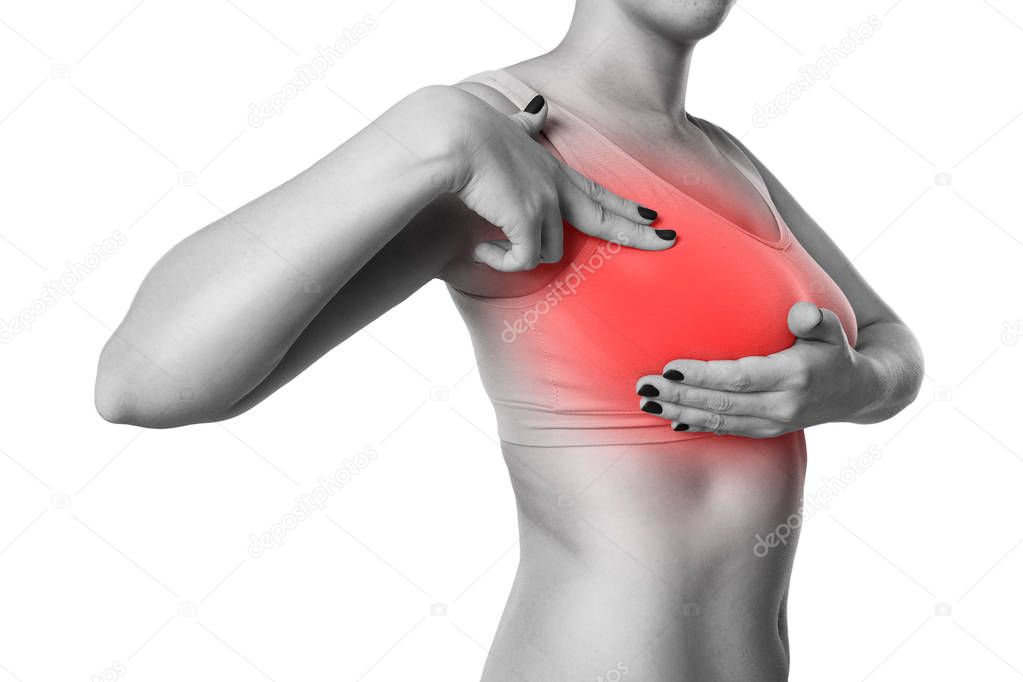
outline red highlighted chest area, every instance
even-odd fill
[[[852,308],[838,287],[783,226],[780,240],[766,243],[710,211],[691,203],[658,195],[661,218],[657,224],[677,229],[680,238],[672,248],[659,252],[640,251],[585,236],[566,226],[568,243],[585,242],[572,261],[556,265],[561,270],[549,285],[533,296],[491,306],[475,332],[489,335],[487,359],[479,367],[493,398],[570,412],[634,412],[639,409],[634,384],[641,375],[659,373],[671,359],[734,359],[754,355],[767,355],[790,347],[795,340],[787,328],[787,313],[794,302],[808,300],[837,313],[851,342],[855,345],[856,323]]]

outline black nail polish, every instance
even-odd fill
[[[677,423],[673,428],[673,430],[678,431],[686,431],[690,428],[688,424],[681,423]]]
[[[670,241],[676,239],[676,232],[673,230],[663,229],[655,230],[657,236],[664,240]]]
[[[682,372],[672,369],[665,372],[662,376],[666,379],[680,382],[684,380],[684,376]]]
[[[655,220],[658,214],[655,210],[641,206],[638,207],[638,212],[641,217],[647,220]]]
[[[543,96],[538,94],[525,106],[524,112],[530,114],[536,114],[543,108],[545,101]]]
[[[657,388],[649,384],[643,384],[638,391],[638,395],[644,397],[655,397],[659,396],[659,392]]]
[[[641,409],[646,412],[653,414],[661,414],[663,410],[662,406],[658,403],[653,401],[649,401],[643,405]]]

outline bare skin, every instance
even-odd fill
[[[503,444],[517,499],[521,534],[519,570],[485,670],[483,680],[556,680],[599,679],[617,666],[626,666],[633,680],[782,680],[788,670],[788,648],[784,609],[796,538],[760,557],[754,553],[754,537],[780,525],[799,507],[806,453],[785,436],[782,443],[764,440],[762,447],[725,453],[718,446],[708,453],[695,442],[682,450],[673,444],[546,449]]]
[[[798,512],[806,459],[796,430],[828,421],[877,422],[911,403],[919,387],[923,361],[912,334],[770,172],[754,157],[755,167],[791,231],[845,292],[858,317],[859,342],[851,349],[833,314],[806,303],[794,306],[788,321],[797,345],[775,356],[711,364],[680,358],[668,364],[689,376],[684,388],[661,377],[657,367],[635,384],[655,383],[661,391],[666,428],[683,420],[694,429],[771,439],[737,441],[733,453],[716,446],[711,457],[699,444],[539,448],[502,444],[516,495],[522,536],[520,567],[482,679],[507,680],[617,679],[616,674],[643,680],[783,680],[789,667],[784,605],[796,539],[760,558],[753,551],[754,536],[769,532]],[[110,421],[160,428],[229,418],[253,407],[347,338],[435,277],[470,293],[507,297],[535,291],[547,282],[535,265],[562,259],[561,219],[604,239],[627,233],[633,247],[655,250],[676,246],[656,234],[635,203],[594,187],[534,140],[547,110],[526,115],[497,91],[477,82],[418,90],[300,176],[181,242],[154,267],[100,360],[96,396],[98,411]],[[766,229],[772,218],[755,190],[722,154],[735,139],[711,124],[699,125],[685,113],[686,78],[694,45],[720,25],[731,1],[579,0],[571,28],[559,48],[507,70],[581,116],[656,173],[682,187],[687,172],[701,176],[693,196],[750,230]],[[568,64],[573,78],[551,77]]]

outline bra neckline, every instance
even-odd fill
[[[646,174],[668,190],[694,205],[699,207],[748,237],[774,249],[783,250],[789,246],[792,236],[783,218],[776,209],[770,199],[758,188],[748,172],[719,150],[723,157],[739,171],[751,186],[774,217],[778,237],[774,239],[766,239],[744,228],[704,203],[698,200],[659,174],[649,168],[583,118],[560,104],[545,97],[550,108],[555,108],[571,119],[632,165]],[[491,72],[498,79],[502,77],[510,81],[519,89],[531,90],[530,86],[502,68]]]

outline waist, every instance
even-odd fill
[[[494,642],[494,650],[515,665],[524,680],[593,680],[630,678],[652,682],[684,680],[744,680],[748,682],[778,682],[786,679],[786,657],[779,631],[779,615],[787,591],[789,567],[730,563],[719,564],[702,575],[690,574],[686,580],[660,576],[635,560],[614,570],[589,571],[585,577],[564,577],[565,570],[556,563],[522,558],[504,617]],[[484,675],[484,680],[507,678]]]

